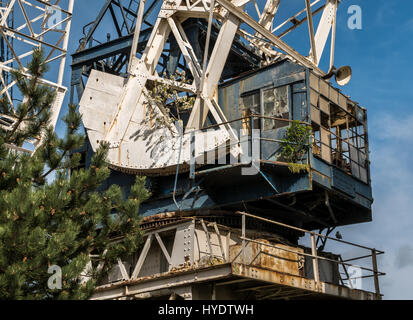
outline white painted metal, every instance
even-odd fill
[[[135,29],[134,37],[131,49],[130,58],[128,68],[129,66],[128,72],[130,73],[132,70],[133,62],[133,58],[136,57],[136,54],[138,46],[138,42],[141,29],[144,11],[145,5],[146,0],[140,0]]]
[[[192,265],[194,261],[194,248],[195,238],[194,236],[195,228],[193,221],[177,226],[173,244],[173,247],[171,257],[171,262],[170,269],[173,267],[177,268]]]
[[[138,276],[141,270],[143,264],[146,258],[152,243],[153,238],[152,234],[149,234],[147,238],[144,246],[138,260],[134,270],[132,274],[131,279],[136,279]]]
[[[118,266],[120,270],[122,277],[123,280],[129,280],[129,275],[124,264],[120,258],[118,258]]]
[[[33,49],[43,49],[46,60],[45,64],[49,65],[51,69],[40,82],[56,90],[56,97],[51,110],[52,114],[50,124],[55,128],[67,88],[63,86],[64,70],[66,62],[69,37],[71,26],[71,21],[74,4],[74,0],[59,0],[49,1],[27,0],[11,0],[6,7],[0,9],[0,35],[5,41],[12,55],[11,59],[0,63],[0,71],[9,74],[14,71],[19,71],[28,78],[31,76],[27,74],[25,66],[30,60],[33,53]],[[6,83],[2,75],[0,87],[2,95],[5,94],[10,104],[15,108],[15,101],[12,99],[25,99],[20,96],[15,82]],[[9,17],[12,13],[14,16],[14,25],[8,25]],[[13,89],[14,97],[10,93]]]
[[[315,43],[317,55],[317,65],[319,65],[321,59],[321,55],[324,50],[328,38],[332,29],[335,24],[338,1],[336,0],[327,0],[326,6],[323,12],[315,37]],[[334,47],[334,42],[333,41],[332,52]]]
[[[131,121],[121,120],[129,124],[123,137],[114,136],[108,155],[108,160],[113,167],[129,169],[138,172],[144,172],[149,173],[153,171],[159,172],[159,170],[170,171],[174,169],[178,161],[180,145],[180,137],[175,124],[171,122],[168,127],[156,120],[156,116],[163,116],[162,111],[155,105],[148,102],[145,96],[141,94],[141,105],[133,100],[127,102],[134,102],[134,106],[129,109],[133,115]],[[116,114],[116,107],[119,96],[122,92],[124,78],[92,70],[87,87],[83,95],[80,105],[80,111],[83,116],[84,125],[88,130],[89,139],[95,151],[109,129],[109,125]],[[199,159],[203,157],[204,152],[212,150],[229,140],[229,135],[218,131],[209,132],[196,131],[197,136],[195,149],[196,151],[195,158]],[[184,133],[181,155],[181,163],[190,163],[190,144],[191,132]],[[204,141],[206,145],[199,145]],[[120,132],[114,130],[114,134]]]
[[[320,280],[319,267],[319,263],[317,258],[317,250],[315,236],[312,232],[310,236],[311,238],[311,248],[312,256],[316,258],[311,259],[313,260],[313,268],[314,278],[317,289],[321,289],[319,287]]]
[[[259,24],[263,26],[266,30],[271,30],[273,25],[273,21],[278,10],[280,5],[281,0],[267,0],[263,12],[261,13],[258,7],[254,1],[256,8],[257,12],[259,15]],[[271,56],[272,52],[267,46],[265,41],[259,39],[259,33],[255,33],[255,37],[251,41],[254,45],[260,49],[259,52],[267,55],[265,56]],[[266,61],[269,62],[269,60]]]
[[[168,82],[157,75],[156,66],[170,32],[172,31],[194,75],[195,80],[192,87],[181,86],[181,90],[185,91],[200,90],[199,86],[200,68],[192,49],[178,20],[171,18],[168,9],[168,5],[164,3],[160,16],[166,17],[159,18],[143,55],[141,59],[132,58],[131,74],[125,84],[122,78],[94,71],[91,74],[80,104],[80,110],[94,151],[98,147],[101,141],[108,141],[111,146],[108,156],[108,160],[112,167],[147,173],[163,171],[172,172],[180,160],[181,164],[190,162],[190,142],[191,132],[187,131],[182,140],[182,147],[178,129],[161,107],[148,100],[148,93],[145,86],[148,79],[157,81]],[[196,131],[197,141],[203,141],[206,145],[196,147],[197,153],[195,157],[202,158],[204,153],[212,150],[226,143],[230,138],[235,139],[235,135],[227,124],[215,132],[208,132]],[[219,48],[217,43],[213,55],[217,57],[212,62],[219,65],[218,69],[209,66],[205,83],[205,94],[211,99],[225,63],[218,54]],[[233,25],[230,37],[223,30],[220,34],[221,43],[225,42],[225,52],[229,51],[238,26],[234,26],[232,19],[228,19],[228,25]],[[207,100],[206,104],[218,123],[226,122],[225,116],[217,111],[215,105]],[[193,110],[202,102],[198,99]],[[163,123],[159,125],[159,118],[164,119]],[[235,157],[237,152],[233,146]],[[137,154],[136,150],[144,151]],[[200,129],[197,127],[191,129]]]
[[[280,5],[281,0],[268,0],[260,17],[259,23],[265,28],[269,30],[271,30],[273,23],[274,18],[277,12]]]
[[[306,0],[307,19],[308,23],[309,35],[311,44],[311,48],[312,58],[313,63],[315,63],[318,61],[317,58],[317,53],[315,43],[314,34],[313,19],[311,9],[310,0]]]
[[[211,244],[210,235],[203,219],[201,219],[201,224],[203,229],[205,233],[205,235],[207,242],[210,256],[212,257],[213,256],[213,252]]]
[[[197,148],[198,152],[195,156],[201,158],[203,154],[225,145],[229,140],[238,142],[238,137],[233,131],[217,101],[217,88],[235,36],[240,35],[248,42],[252,49],[265,56],[264,64],[273,62],[282,57],[287,57],[311,69],[318,75],[326,74],[318,67],[330,32],[334,32],[330,55],[331,64],[334,60],[335,28],[335,17],[338,4],[338,0],[327,0],[326,4],[318,8],[314,7],[322,0],[302,0],[304,9],[274,29],[273,23],[281,5],[288,5],[288,1],[268,0],[261,13],[258,3],[247,0],[184,0],[170,0],[163,3],[149,40],[141,58],[137,58],[132,53],[129,68],[129,77],[125,79],[93,70],[80,103],[80,110],[94,151],[102,140],[109,142],[111,147],[107,158],[112,168],[146,174],[173,173],[177,165],[190,164],[190,140],[191,132],[196,135],[195,141],[208,141]],[[186,126],[181,146],[179,130],[163,107],[150,102],[148,87],[154,81],[163,82],[181,91],[196,94],[196,99]],[[194,80],[192,84],[184,84],[174,83],[159,74],[158,62],[171,32],[174,36]],[[208,48],[212,19],[216,19],[222,25],[208,62],[205,53],[203,64],[198,60],[181,24],[188,18],[202,18],[208,21],[207,39],[206,48]],[[309,57],[302,55],[282,40],[283,36],[308,20],[310,42],[312,49]],[[209,111],[218,124],[223,124],[213,134],[209,133],[208,138],[203,130]],[[132,50],[136,48],[140,30],[140,17],[146,3],[141,2]],[[312,16],[324,10],[315,36]],[[258,20],[248,14],[248,5],[253,5],[258,15]],[[235,157],[242,153],[238,147],[234,146],[230,152]],[[294,25],[279,35],[274,34],[288,27],[289,22]]]
[[[162,251],[169,264],[171,264],[171,258],[161,238],[158,233],[155,233],[155,236]]]
[[[221,234],[220,235],[219,229],[216,222],[212,223],[212,224],[214,228],[215,233],[217,236],[221,252],[222,256],[224,260],[225,261],[226,261],[226,257],[224,248],[223,246]]]

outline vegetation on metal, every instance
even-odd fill
[[[311,144],[310,140],[312,133],[312,129],[310,126],[302,124],[300,121],[293,121],[287,129],[286,134],[284,138],[281,143],[282,149],[280,156],[281,159],[289,164],[289,170],[293,173],[299,173],[303,171],[309,172],[310,169],[308,164],[303,162]]]
[[[155,105],[161,110],[164,115],[168,115],[168,117],[156,116],[154,119],[157,123],[169,127],[171,124],[170,120],[179,121],[181,120],[181,113],[191,109],[195,102],[195,97],[176,89],[192,82],[186,78],[185,71],[177,71],[176,74],[170,75],[169,78],[165,72],[163,77],[171,82],[168,83],[159,81],[153,81],[152,86],[145,95],[149,102],[149,105],[153,107]],[[153,114],[157,114],[155,111]]]

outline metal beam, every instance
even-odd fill
[[[258,23],[252,18],[246,14],[240,9],[235,6],[230,2],[226,0],[215,0],[219,3],[233,15],[252,28],[257,32],[269,40],[273,45],[287,54],[304,66],[313,69],[316,74],[321,75],[325,75],[325,72],[320,69],[317,65],[300,54],[287,44],[279,38],[274,35],[270,31],[266,29]]]
[[[145,260],[151,245],[153,237],[152,238],[152,234],[149,234],[146,241],[138,260],[138,261],[132,274],[131,279],[136,279],[138,276],[143,264]]]
[[[124,37],[113,40],[100,45],[77,52],[72,55],[72,67],[80,65],[82,66],[105,59],[106,58],[111,57],[120,53],[126,53],[130,52],[132,46],[134,34],[131,34]],[[151,29],[146,29],[141,32],[139,40],[139,44],[137,52],[142,51],[146,44],[152,31]]]
[[[155,237],[161,249],[164,254],[164,255],[167,260],[169,265],[171,264],[171,258],[161,238],[157,232],[155,233]]]
[[[92,294],[91,300],[104,300],[120,298],[128,296],[132,296],[143,293],[152,292],[157,290],[170,289],[176,288],[182,286],[186,286],[193,283],[200,283],[208,281],[216,281],[227,278],[231,275],[231,264],[224,264],[212,267],[184,270],[177,272],[172,272],[165,276],[164,275],[150,279],[143,279],[126,283],[121,281],[121,283],[98,287],[93,295]]]

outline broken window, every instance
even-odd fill
[[[314,133],[313,154],[325,161],[334,165],[366,183],[369,183],[368,162],[368,145],[366,125],[367,116],[365,110],[354,103],[348,100],[348,98],[322,80],[311,83],[310,96],[310,105],[312,127]]]
[[[263,108],[264,114],[263,127],[264,131],[272,130],[288,126],[289,122],[288,121],[276,120],[271,118],[283,119],[290,120],[290,115],[288,87],[286,86],[281,87],[268,89],[263,91]]]
[[[240,109],[242,113],[242,129],[250,133],[251,126],[250,119],[246,117],[248,117],[251,115],[260,115],[260,92],[258,91],[251,92],[245,93],[241,96],[240,101]],[[259,130],[259,119],[257,116],[254,120],[254,128]]]
[[[332,161],[332,141],[330,129],[330,105],[329,101],[321,96],[315,91],[311,89],[311,112],[312,126],[314,134],[313,153],[321,158],[325,161],[331,163]]]
[[[332,105],[332,110],[331,123],[333,154],[333,164],[366,183],[368,183],[368,146],[366,130],[364,110],[356,105],[349,104],[347,111],[335,105]]]
[[[241,96],[242,109],[248,109],[254,112],[259,113],[260,111],[260,95],[259,91],[253,91],[255,92],[245,93]]]

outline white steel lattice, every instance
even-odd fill
[[[55,127],[67,88],[63,86],[64,71],[67,55],[68,42],[70,31],[74,0],[10,0],[6,2],[4,0],[0,9],[0,32],[1,40],[10,54],[10,58],[0,62],[0,96],[6,96],[14,110],[17,102],[24,99],[16,88],[16,83],[10,76],[11,71],[18,71],[28,77],[26,66],[31,59],[34,49],[42,49],[45,57],[45,63],[50,67],[48,72],[40,79],[41,83],[47,85],[56,90],[56,98],[52,108],[51,126]],[[14,120],[12,115],[1,115],[2,119],[1,126],[6,129],[12,126]],[[10,21],[15,22],[10,25]]]
[[[208,113],[212,115],[217,124],[221,124],[213,139],[216,145],[221,145],[229,139],[236,141],[237,138],[217,101],[217,87],[220,80],[234,41],[237,37],[263,58],[262,65],[273,63],[284,56],[312,70],[318,75],[322,76],[326,74],[319,66],[328,40],[331,34],[330,69],[334,66],[334,56],[336,17],[339,0],[302,0],[302,9],[286,20],[279,18],[276,14],[282,9],[291,7],[291,2],[283,0],[268,0],[262,8],[253,0],[164,0],[145,49],[140,58],[135,55],[143,22],[146,2],[141,0],[136,20],[135,33],[130,59],[127,81],[120,77],[95,71],[91,75],[80,104],[80,109],[93,149],[97,147],[102,140],[111,143],[108,160],[116,168],[126,168],[131,171],[164,170],[189,161],[189,146],[187,142],[193,133],[202,135]],[[147,114],[149,102],[147,98],[148,85],[154,82],[163,83],[183,92],[193,95],[196,99],[185,127],[183,145],[180,140],[178,128],[154,128]],[[193,80],[190,84],[177,83],[167,78],[161,71],[159,65],[162,54],[168,51],[168,40],[171,35],[175,38],[181,54],[183,64],[186,64]],[[183,26],[183,22],[191,17],[207,21],[206,43],[203,52],[203,59],[198,58]],[[283,39],[293,31],[299,33],[307,23],[307,44],[310,50],[301,54]],[[153,112],[167,123],[172,122],[168,115],[155,105]],[[214,25],[219,25],[219,33],[214,44],[210,43],[211,31]],[[153,132],[152,137],[163,136],[163,140],[152,139],[150,144],[141,132]],[[319,13],[322,13],[316,28],[312,17]],[[147,150],[135,156],[135,150]]]

